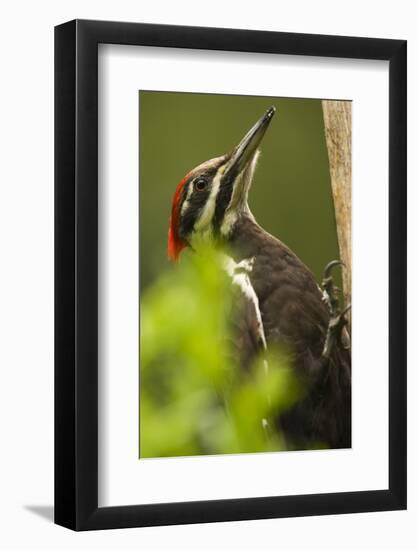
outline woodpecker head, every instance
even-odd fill
[[[195,168],[184,177],[178,185],[174,194],[171,215],[168,239],[168,255],[171,260],[176,261],[181,251],[188,246],[193,247],[195,243],[202,239],[227,239],[236,221],[242,213],[250,213],[247,201],[248,194],[259,154],[258,148],[269,124],[275,112],[275,107],[271,107],[255,124],[232,151],[222,156],[207,161]]]

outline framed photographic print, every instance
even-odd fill
[[[56,261],[55,418],[55,522],[72,529],[81,530],[405,509],[406,498],[406,41],[76,20],[55,28],[55,257]]]

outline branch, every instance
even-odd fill
[[[351,101],[338,101],[322,100],[325,133],[328,153],[332,190],[336,219],[338,240],[341,259],[345,266],[342,273],[343,287],[345,304],[351,304],[351,105]]]

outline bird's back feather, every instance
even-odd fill
[[[330,358],[326,359],[322,355],[330,314],[320,289],[312,273],[291,250],[256,224],[252,218],[243,216],[235,226],[230,242],[236,263],[252,258],[254,259],[249,276],[252,285],[258,299],[265,337],[267,344],[285,345],[291,352],[294,371],[305,387],[305,397],[276,421],[294,448],[307,448],[312,444],[334,447],[349,447],[351,443],[350,425],[351,401],[350,380],[351,376],[350,353],[339,343],[334,346]],[[237,343],[243,365],[247,366],[261,348],[253,306],[245,299],[236,332]]]

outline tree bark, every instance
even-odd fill
[[[342,275],[344,298],[345,305],[351,304],[351,105],[351,101],[338,101],[322,100],[325,133],[328,153],[332,190],[336,219],[340,258],[344,264]]]

